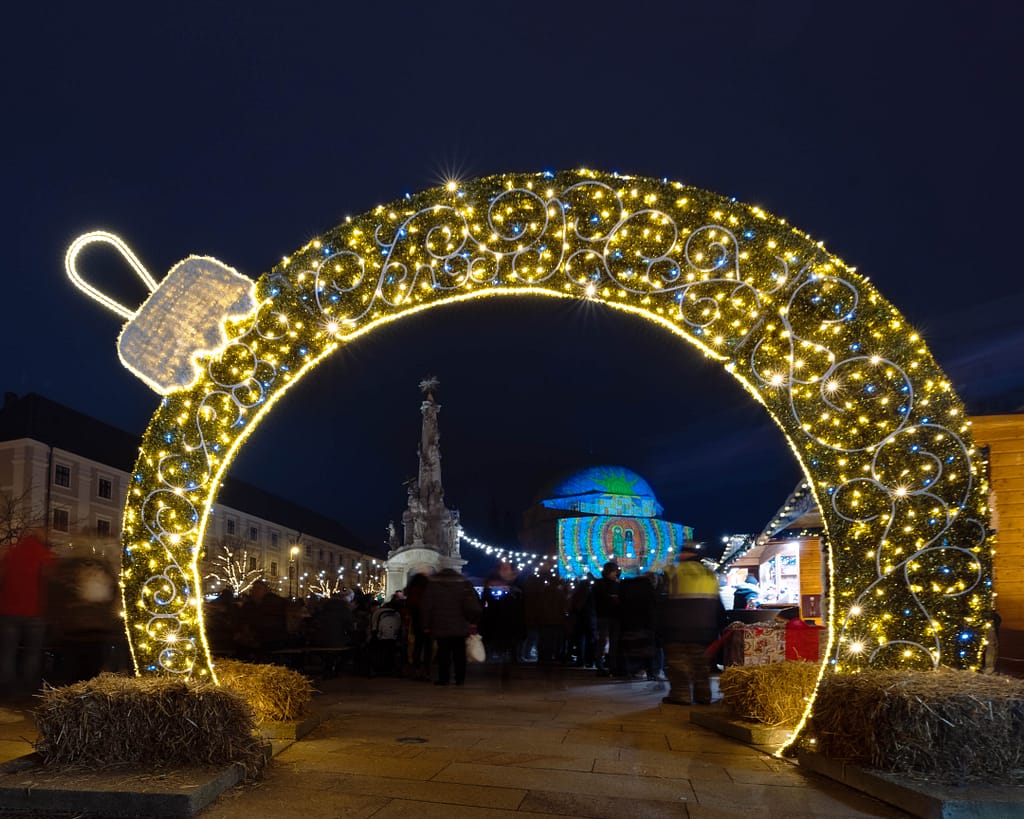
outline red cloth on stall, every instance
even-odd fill
[[[824,629],[823,627],[810,625],[798,617],[788,621],[785,628],[786,660],[818,661],[820,658],[819,654],[820,636]]]

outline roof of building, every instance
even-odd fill
[[[133,469],[141,438],[34,393],[20,396],[6,392],[0,414],[0,441],[23,438],[35,440],[128,473]],[[240,480],[227,477],[216,497],[217,503],[323,540],[361,552],[367,552],[365,545],[339,522]]]
[[[616,465],[600,465],[586,468],[555,479],[540,495],[541,500],[587,495],[619,495],[645,498],[657,502],[654,492],[644,478],[628,468]]]

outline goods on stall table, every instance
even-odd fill
[[[758,625],[745,625],[741,623],[733,623],[725,631],[723,638],[723,665],[758,665],[784,661],[786,657],[786,628],[772,624]]]

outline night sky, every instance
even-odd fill
[[[796,225],[863,272],[923,335],[973,413],[1024,410],[1024,292],[1015,244],[1021,237],[1020,113],[1024,13],[1018,2],[834,4],[804,2],[522,3],[207,3],[141,4],[24,3],[5,11],[2,49],[4,230],[3,391],[43,395],[140,435],[159,399],[116,360],[119,319],[72,288],[63,271],[64,249],[81,232],[102,227],[122,236],[157,279],[189,253],[213,255],[254,278],[340,220],[455,177],[582,167],[677,180],[756,204]],[[699,540],[761,529],[801,476],[780,432],[722,369],[656,327],[596,304],[504,298],[452,306],[399,322],[354,343],[289,393],[246,445],[230,473],[334,517],[380,550],[386,524],[404,508],[403,481],[415,475],[421,378],[438,376],[445,495],[471,534],[512,545],[517,517],[554,473],[603,462],[630,466],[650,481],[669,519],[694,526]],[[85,269],[95,283],[135,305],[146,291],[113,257],[98,254]]]

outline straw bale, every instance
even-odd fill
[[[313,693],[312,685],[309,679],[296,671],[278,665],[256,664],[227,659],[215,659],[214,668],[220,684],[240,693],[253,709],[257,723],[272,721],[290,721],[299,719],[307,714]]]
[[[94,769],[121,766],[172,767],[219,766],[237,761],[244,767],[247,778],[255,778],[267,761],[263,740],[256,735],[252,709],[238,693],[215,685],[162,677],[133,677],[104,673],[93,679],[59,688],[45,688],[34,714],[39,736],[34,745],[44,765]]]
[[[730,708],[739,718],[759,722],[769,726],[788,725],[796,723],[802,715],[813,692],[819,669],[818,664],[787,661],[753,666],[728,666],[723,670],[719,683],[723,703]]]
[[[852,675],[833,675],[824,680],[815,703],[811,730],[819,752],[827,756],[849,760],[870,768],[905,775],[909,777],[955,784],[970,782],[1024,783],[1024,680],[998,675],[986,675],[951,669],[931,671],[868,670]]]

